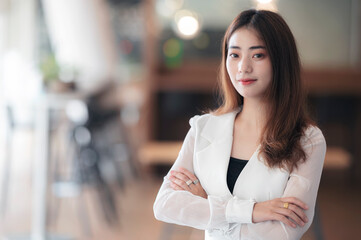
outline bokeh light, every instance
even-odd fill
[[[191,39],[195,37],[198,33],[200,30],[200,22],[198,17],[197,14],[188,10],[179,10],[175,15],[175,32],[182,38],[187,39]]]
[[[277,6],[276,1],[270,0],[256,0],[256,9],[261,10],[267,10],[275,12],[279,11],[278,10]]]
[[[177,39],[173,38],[171,38],[166,41],[163,46],[163,52],[165,56],[171,58],[175,57],[179,54],[181,49],[181,45],[179,41]]]
[[[165,58],[165,65],[170,68],[178,67],[182,63],[183,49],[183,43],[178,39],[174,38],[170,38],[164,42],[162,49],[163,49],[163,53]]]
[[[257,0],[257,2],[263,4],[272,2],[272,0]]]
[[[188,36],[192,36],[193,35],[198,31],[199,27],[198,20],[191,16],[184,16],[178,21],[177,25],[179,30],[181,34]]]
[[[66,108],[66,114],[68,117],[72,122],[80,125],[86,123],[86,122],[88,119],[88,111],[86,103],[80,100],[71,100],[67,103]]]

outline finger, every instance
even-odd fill
[[[181,172],[191,180],[194,183],[189,185],[189,186],[192,190],[192,193],[195,193],[195,191],[201,192],[199,191],[203,190],[202,186],[200,184],[196,184],[195,181],[199,182],[198,181],[198,180],[196,176],[188,170],[184,168],[180,168],[179,171]],[[194,190],[192,189],[196,189],[197,190]]]
[[[281,198],[281,201],[285,202],[292,203],[306,210],[308,209],[308,208],[307,204],[303,202],[297,198],[293,197],[284,197],[286,198]]]
[[[182,167],[178,170],[185,175],[190,179],[193,181],[197,180],[197,177],[192,173],[188,170],[184,168],[182,168]]]
[[[179,171],[173,170],[170,171],[170,176],[173,176],[177,174],[178,172],[179,174]]]
[[[188,182],[186,181],[190,180],[190,178],[181,172],[175,172],[174,171],[173,176],[185,182]]]
[[[297,206],[292,204],[289,204],[289,209],[290,209],[298,215],[305,223],[309,221],[307,216],[304,211],[305,210],[303,210]]]
[[[289,202],[288,209],[290,210],[295,214],[297,215],[297,218],[300,218],[302,222],[306,223],[307,221],[308,223],[308,219],[304,211],[304,209],[303,209],[297,205],[290,203]],[[281,203],[280,209],[285,209],[284,207],[284,203]],[[294,219],[294,217],[291,218]],[[287,199],[290,200],[292,199]]]
[[[294,222],[303,227],[305,224],[300,217],[296,214],[290,209],[283,208],[279,208],[275,211],[278,213],[284,216],[288,217],[294,221]]]
[[[295,228],[297,227],[295,223],[294,223],[286,217],[283,215],[281,214],[277,214],[277,212],[274,218],[275,218],[275,219],[280,221],[287,225],[291,226],[291,227]]]
[[[189,192],[189,187],[184,180],[178,178],[174,176],[171,176],[169,179],[174,183],[181,187],[184,190],[188,190]]]
[[[171,181],[170,186],[173,188],[171,189],[178,190],[185,190],[183,189],[178,185],[172,182]]]
[[[184,168],[179,168],[180,173],[181,172],[189,178],[194,184],[194,181],[197,181],[198,179],[195,175],[186,169]]]

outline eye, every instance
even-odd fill
[[[257,54],[255,54],[254,53],[253,58],[259,59],[264,57],[265,55],[261,53]]]
[[[228,55],[232,58],[237,58],[238,56],[239,55],[235,53],[231,53]]]

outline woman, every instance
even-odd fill
[[[223,53],[220,71],[220,80],[224,103],[215,112],[193,117],[190,121],[191,128],[186,137],[178,157],[171,170],[165,178],[154,204],[154,212],[157,219],[167,222],[206,230],[206,240],[235,239],[300,239],[312,223],[316,198],[326,150],[325,140],[321,132],[309,119],[304,108],[304,98],[301,85],[299,57],[293,35],[282,17],[275,13],[268,11],[247,10],[236,17],[227,30],[223,42]]]

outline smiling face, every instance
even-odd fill
[[[243,27],[234,32],[230,38],[228,44],[228,50],[226,64],[227,71],[234,87],[239,94],[245,98],[261,99],[265,94],[267,88],[269,87],[272,80],[272,65],[264,43],[259,37],[255,30]]]

